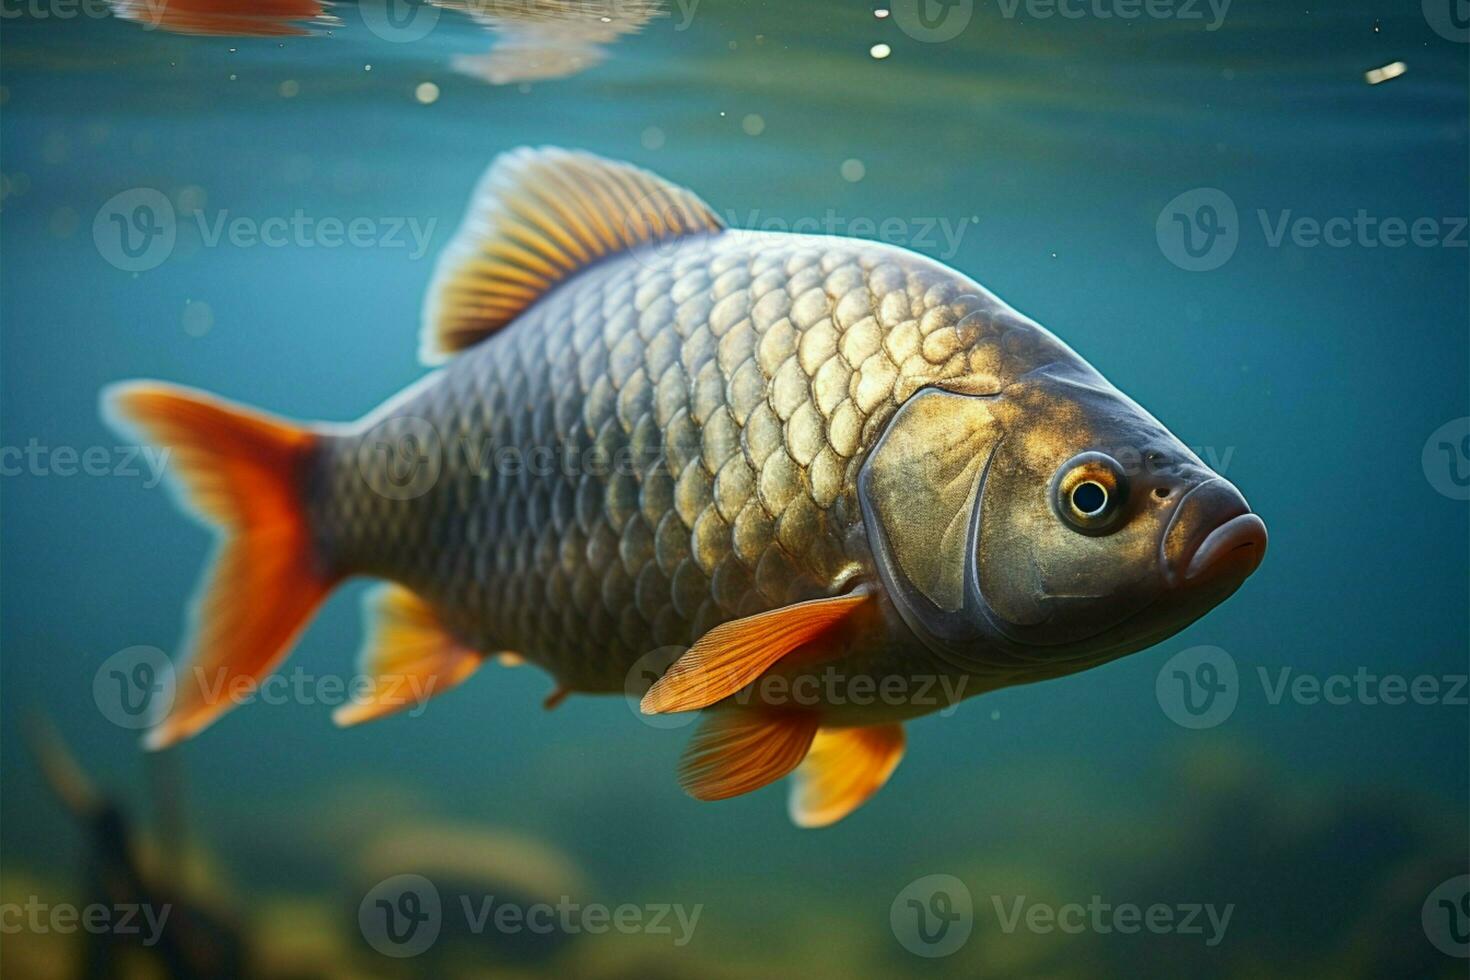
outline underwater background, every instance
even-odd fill
[[[1470,251],[1466,247],[1470,32],[1463,3],[1081,2],[1016,2],[574,4],[549,26],[531,0],[494,5],[495,16],[381,0],[306,11],[299,37],[198,36],[149,21],[147,5],[5,0],[0,43],[0,961],[5,977],[84,974],[82,931],[23,926],[17,908],[98,903],[96,866],[117,840],[67,811],[36,763],[65,744],[96,789],[120,807],[137,861],[215,909],[247,948],[253,975],[685,977],[1466,976],[1470,942]],[[832,829],[804,832],[787,821],[783,785],[714,805],[687,799],[675,780],[684,718],[642,718],[631,699],[575,697],[548,714],[545,674],[491,666],[420,713],[339,731],[321,685],[241,708],[181,748],[149,757],[109,689],[110,665],[138,663],[137,646],[174,652],[211,536],[180,516],[155,471],[99,418],[98,390],[117,379],[156,376],[301,419],[354,420],[421,375],[416,336],[425,286],[479,176],[497,153],[522,144],[573,146],[642,165],[693,189],[732,225],[864,235],[913,248],[964,271],[1055,332],[1243,490],[1272,533],[1266,562],[1233,598],[1161,646],[1068,678],[988,694],[908,725],[907,760],[871,803]],[[475,929],[464,910],[489,895],[638,908],[643,928]],[[438,940],[408,956],[365,925],[375,889],[402,872],[430,879],[442,904]],[[352,674],[365,583],[351,583],[315,619],[284,671],[309,682]],[[1118,929],[1121,905],[1168,907],[1173,927]],[[165,976],[145,952],[118,952],[125,975]],[[269,241],[227,230],[233,220],[281,231]]]

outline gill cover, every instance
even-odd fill
[[[994,398],[958,394],[936,389],[924,389],[909,398],[890,422],[862,468],[858,480],[859,497],[880,578],[907,625],[932,646],[958,652],[981,635],[987,618],[975,575],[979,525],[979,495],[989,463],[1003,435]]]

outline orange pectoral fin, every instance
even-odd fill
[[[480,654],[460,644],[444,629],[431,607],[412,591],[397,585],[385,585],[369,594],[365,607],[370,624],[370,633],[359,655],[359,671],[373,681],[364,695],[338,708],[333,715],[334,723],[344,727],[379,718],[420,704],[466,680],[485,660]]]
[[[644,714],[653,714],[693,710],[713,704],[749,685],[783,657],[838,626],[873,598],[871,593],[865,591],[837,597],[804,602],[722,624],[706,633],[651,687],[640,703]]]
[[[680,781],[686,792],[697,799],[709,801],[737,796],[760,788],[788,774],[801,763],[817,731],[817,718],[809,713],[770,714],[756,711],[733,710],[718,713],[703,722],[685,751],[680,768]]]
[[[905,736],[901,725],[895,724],[859,728],[823,729],[817,732],[808,755],[797,770],[789,801],[790,818],[798,827],[811,828],[827,826],[837,822],[860,806],[883,786],[901,761],[905,746]]]

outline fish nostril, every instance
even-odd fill
[[[1170,496],[1171,490],[1166,487],[1157,487],[1154,491],[1155,496],[1160,499],[1166,499]]]

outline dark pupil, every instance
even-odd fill
[[[1091,515],[1102,509],[1106,501],[1106,492],[1099,484],[1092,482],[1084,482],[1076,487],[1073,491],[1072,497],[1074,505],[1081,513]]]

